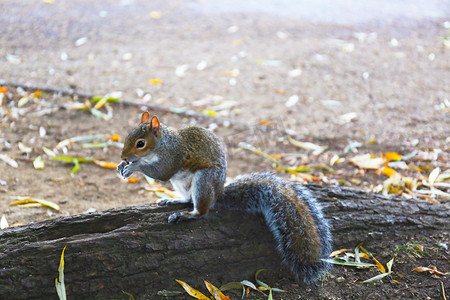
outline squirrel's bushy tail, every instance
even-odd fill
[[[300,184],[291,183],[269,173],[254,173],[243,176],[225,187],[224,193],[217,202],[217,206],[230,209],[244,210],[251,213],[261,213],[264,217],[268,226],[272,232],[277,243],[277,248],[284,262],[293,272],[297,279],[309,283],[316,281],[320,271],[327,271],[331,265],[320,260],[327,257],[332,249],[332,239],[328,223],[324,218],[320,208],[310,191]]]

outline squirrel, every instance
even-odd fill
[[[224,187],[227,167],[225,146],[214,134],[206,129],[194,126],[172,129],[160,123],[156,115],[151,118],[148,112],[144,112],[141,117],[141,123],[130,131],[125,140],[121,156],[122,160],[117,169],[122,178],[126,178],[135,172],[140,172],[152,178],[163,181],[170,180],[175,190],[181,194],[183,198],[159,199],[157,205],[177,203],[193,203],[192,211],[175,212],[169,216],[168,222],[177,223],[184,220],[201,218],[213,207],[243,211],[262,214],[276,241],[278,251],[283,261],[291,270],[298,281],[302,280],[307,284],[315,282],[332,265],[320,259],[328,256],[332,249],[332,239],[329,225],[310,190],[302,185],[286,181],[268,172],[245,175]]]

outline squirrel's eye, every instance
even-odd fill
[[[139,140],[136,145],[137,148],[139,149],[144,148],[146,143],[145,142],[144,140]]]

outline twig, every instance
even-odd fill
[[[269,126],[264,126],[257,124],[251,124],[227,118],[217,117],[207,115],[196,112],[192,110],[183,110],[177,109],[156,105],[147,104],[124,100],[118,101],[124,105],[145,108],[154,111],[177,114],[177,115],[199,119],[205,119],[216,122],[215,123],[235,125],[247,128],[252,128],[264,132],[268,132],[281,129],[274,128]],[[39,90],[46,93],[68,96],[78,96],[78,97],[91,99],[97,95],[85,93],[74,90],[66,90],[43,87],[39,87],[22,84],[3,81],[0,80],[0,86],[8,86],[17,88],[21,88],[28,91],[34,91]],[[286,134],[283,130],[282,134]]]

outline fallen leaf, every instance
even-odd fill
[[[364,155],[359,155],[354,157],[350,159],[350,162],[362,169],[378,169],[386,163],[386,162],[385,158],[380,157],[374,158],[369,154],[362,154]]]
[[[433,185],[438,177],[440,172],[440,168],[438,167],[434,169],[430,174],[428,178],[428,180],[430,184],[430,186],[434,186]]]
[[[2,215],[0,222],[0,229],[4,229],[8,227],[9,227],[8,223],[6,219],[5,215]]]
[[[332,252],[329,256],[332,257],[338,256],[340,254],[344,253],[350,249],[339,249],[341,250],[336,250]]]
[[[389,161],[397,161],[402,159],[402,155],[399,154],[395,152],[388,152],[382,155],[382,157],[384,157],[387,161],[391,162]]]
[[[157,19],[161,18],[162,12],[160,11],[153,11],[150,13],[150,17],[153,19]]]
[[[24,153],[31,153],[33,149],[32,148],[27,146],[21,142],[19,142],[18,145],[19,150]]]
[[[258,122],[259,125],[264,126],[269,126],[273,124],[273,122],[264,120],[262,120]]]
[[[130,177],[132,178],[128,178],[128,182],[131,183],[135,183],[139,182],[139,179],[138,178]]]
[[[151,79],[147,82],[150,84],[156,85],[157,84],[163,84],[163,81],[162,80],[157,78],[152,78],[154,79]]]
[[[387,167],[384,167],[381,171],[381,172],[389,177],[394,176],[392,175],[398,174],[395,170],[391,168],[386,166]]]
[[[105,168],[113,169],[117,169],[118,163],[102,161],[98,160],[94,160],[94,163],[99,166]]]
[[[205,280],[204,282],[207,288],[211,295],[213,295],[215,300],[230,300],[230,298],[226,296],[216,287],[207,281]]]
[[[0,86],[0,93],[5,94],[8,92],[7,88],[6,88],[2,86]]]
[[[66,300],[66,293],[64,279],[64,254],[66,247],[67,246],[65,246],[62,251],[60,262],[58,269],[59,277],[55,279],[55,284],[58,296],[60,300]]]
[[[119,141],[120,137],[120,135],[116,134],[113,135],[109,137],[111,138],[108,138],[112,141],[117,141],[115,142]]]
[[[33,92],[33,95],[35,98],[39,98],[42,94],[43,93],[39,90],[37,90]]]
[[[176,280],[185,290],[188,294],[196,298],[196,299],[205,300],[211,300],[203,294],[197,290],[192,288],[191,286],[184,282],[180,280]]]
[[[44,161],[41,156],[37,156],[33,162],[33,165],[35,169],[43,169],[45,165]]]
[[[322,153],[322,152],[327,148],[313,143],[307,142],[302,142],[294,139],[290,137],[287,137],[288,141],[295,146],[306,150],[311,150],[313,155],[318,155]]]
[[[6,154],[0,154],[0,160],[4,161],[6,163],[12,167],[17,168],[18,168],[18,163],[10,156]]]
[[[427,271],[431,273],[435,273],[435,274],[444,276],[448,274],[438,271],[437,269],[434,265],[432,268],[424,267],[417,267],[413,269],[414,271],[421,272],[425,272]]]
[[[32,203],[37,203],[43,206],[49,207],[57,211],[61,210],[60,209],[59,205],[53,202],[46,200],[33,198],[25,197],[15,197],[20,200],[17,200],[9,204],[10,206],[23,204]]]

